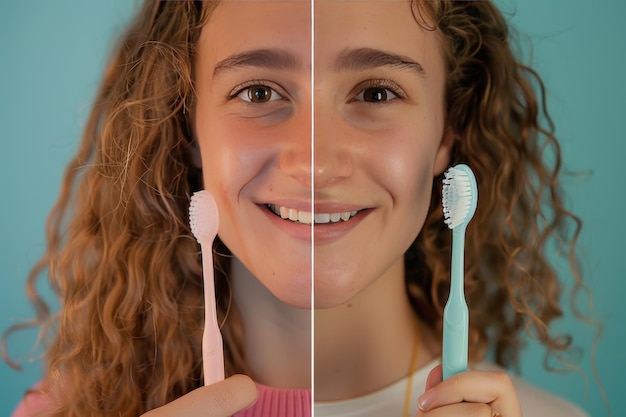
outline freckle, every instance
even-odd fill
[[[350,304],[349,302],[347,305],[347,308],[351,308],[352,306],[351,302]]]

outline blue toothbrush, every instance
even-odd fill
[[[464,294],[464,244],[466,227],[476,211],[478,193],[475,176],[472,171],[467,165],[460,164],[448,169],[444,175],[442,194],[443,209],[445,222],[452,231],[451,283],[449,297],[444,310],[443,343],[443,380],[467,369],[468,355],[469,314]]]

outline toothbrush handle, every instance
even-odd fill
[[[203,333],[202,346],[204,381],[205,386],[218,382],[224,379],[224,364],[223,343],[217,318],[212,251],[212,247],[207,244],[208,248],[202,247],[203,259],[204,293],[205,299],[205,320]]]
[[[443,378],[446,379],[453,375],[467,370],[469,313],[464,294],[464,253],[465,227],[461,226],[453,230],[452,249],[450,294],[444,310],[443,349]]]
[[[468,329],[469,315],[467,306],[465,302],[449,302],[444,311],[443,353],[443,378],[444,380],[456,374],[467,370],[468,334]]]
[[[218,328],[215,332],[207,327],[205,327],[205,331],[203,335],[203,346],[202,344],[203,357],[204,385],[207,386],[225,379],[224,378],[224,360],[222,344],[223,344],[221,335]]]

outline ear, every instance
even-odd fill
[[[451,158],[452,150],[454,146],[455,138],[456,134],[451,127],[446,127],[445,129],[436,155],[433,175],[436,176],[440,175],[449,165]]]

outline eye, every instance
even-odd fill
[[[371,79],[360,83],[353,89],[351,94],[352,98],[347,102],[363,102],[369,104],[386,104],[394,100],[398,99],[402,100],[406,98],[404,91],[396,82],[388,79]]]
[[[265,85],[257,84],[259,85],[252,85],[244,88],[234,95],[244,101],[257,104],[269,102],[285,98],[282,96],[273,89]]]
[[[396,94],[389,89],[382,87],[368,87],[361,91],[353,100],[374,103],[379,103],[398,98]]]

